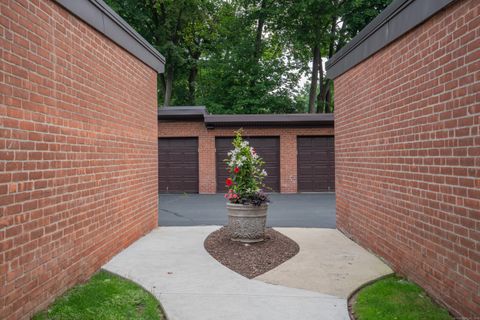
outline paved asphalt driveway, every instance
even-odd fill
[[[319,228],[336,228],[335,197],[335,193],[312,193],[310,194],[272,194],[267,220],[267,226],[272,227],[296,227]],[[190,194],[161,194],[159,197],[159,226],[189,226],[212,225],[227,225],[227,214],[223,194],[208,195]]]

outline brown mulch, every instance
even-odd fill
[[[250,279],[258,276],[278,266],[296,255],[299,251],[299,247],[296,242],[282,234],[272,229],[266,229],[265,240],[259,243],[245,244],[230,240],[227,228],[224,227],[208,235],[204,243],[205,249],[217,260],[222,264],[232,270]]]

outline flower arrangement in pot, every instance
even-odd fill
[[[263,181],[267,174],[263,167],[265,163],[248,142],[242,138],[242,130],[237,131],[232,144],[234,148],[228,153],[228,157],[225,161],[230,175],[226,180],[228,191],[224,196],[228,200],[227,207],[229,220],[228,224],[231,240],[249,243],[263,241],[264,239],[266,219],[269,200],[267,195],[263,191],[264,186]]]

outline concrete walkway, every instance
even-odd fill
[[[297,242],[301,251],[295,256],[274,269],[256,278],[269,283],[304,289],[345,298],[357,288],[370,281],[393,272],[390,268],[379,259],[335,229],[275,228],[275,229]]]
[[[311,320],[349,320],[346,300],[329,295],[310,291],[269,284],[256,280],[250,280],[239,275],[220,264],[207,253],[203,246],[204,239],[219,227],[162,227],[153,231],[116,256],[104,266],[104,269],[135,281],[154,294],[160,301],[170,320],[254,320],[262,319],[287,320],[295,319]]]

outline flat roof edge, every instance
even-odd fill
[[[54,0],[60,5],[86,23],[130,53],[147,65],[159,73],[164,73],[165,58],[149,43],[139,34],[112,9],[102,0]]]
[[[209,115],[205,116],[205,123],[210,124],[223,124],[248,123],[255,124],[260,123],[264,124],[271,123],[319,123],[321,122],[326,123],[334,121],[334,115],[330,113],[331,114],[270,114],[248,115]]]
[[[205,117],[208,113],[205,106],[183,106],[179,107],[163,107],[158,109],[158,120],[174,120],[181,121],[196,120],[200,120],[204,121]]]
[[[331,79],[336,78],[368,58],[425,21],[432,16],[452,3],[457,0],[437,0],[433,1],[417,0],[395,0],[370,23],[363,29],[353,39],[326,62],[327,77]]]
[[[208,129],[212,129],[216,127],[257,127],[261,126],[268,127],[307,127],[330,126],[334,126],[334,114],[244,114],[214,115],[208,114],[206,107],[166,107],[158,109],[158,120],[173,121],[203,121],[205,125]]]

